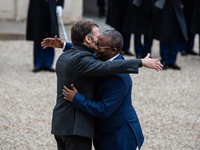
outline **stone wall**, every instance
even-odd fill
[[[15,0],[9,0],[3,1],[5,0],[1,0],[0,3],[0,19],[4,19],[13,20],[15,17],[15,13],[16,11],[15,8],[16,10],[15,5]]]
[[[29,2],[29,0],[1,0],[0,3],[0,20],[9,20],[22,21],[26,21],[27,17],[28,8]],[[83,0],[65,0],[65,3],[63,13],[62,15],[63,21],[66,25],[67,24],[73,23],[81,19],[82,19],[83,4]]]

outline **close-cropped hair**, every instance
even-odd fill
[[[110,46],[113,47],[114,47],[118,50],[116,51],[121,51],[123,46],[124,40],[123,42],[123,38],[121,34],[122,33],[117,32],[119,31],[113,30],[106,30],[101,34],[111,37]]]
[[[79,21],[72,26],[71,31],[71,40],[73,44],[74,45],[78,44],[83,43],[85,38],[87,35],[92,33],[93,26],[94,27],[99,27],[97,23],[95,21],[86,19],[87,20],[83,20]]]

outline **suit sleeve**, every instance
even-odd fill
[[[90,56],[85,56],[79,57],[77,64],[76,62],[76,66],[78,69],[78,73],[83,75],[90,76],[98,76],[115,74],[124,73],[138,73],[139,66],[140,67],[142,67],[142,63],[141,59],[120,60],[118,60],[105,62],[99,61],[101,60],[96,60],[93,58],[91,58],[91,54]]]
[[[106,86],[104,86],[104,92],[101,100],[97,102],[89,99],[83,95],[79,93],[76,93],[72,102],[73,107],[74,107],[90,115],[101,118],[106,118],[113,114],[119,107],[122,102],[124,99],[125,94],[127,90],[126,91],[126,86],[123,80],[118,76],[111,76],[113,77],[109,79],[107,83],[106,81]],[[113,84],[114,82],[114,86]]]
[[[63,52],[70,49],[73,45],[72,43],[68,42],[67,41],[64,45],[64,47]]]

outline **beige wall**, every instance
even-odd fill
[[[65,3],[62,15],[63,20],[65,24],[72,23],[76,22],[77,21],[82,19],[83,9],[83,0],[65,0]]]
[[[0,0],[0,19],[3,20],[12,20],[21,21],[25,21],[27,17],[27,13],[28,9],[29,0]],[[82,19],[83,4],[83,0],[65,0],[65,4],[64,9],[62,14],[63,22],[66,24],[74,23],[75,22],[81,19]]]
[[[15,6],[14,8],[15,4],[15,0],[0,0],[0,19],[14,19],[15,17]]]

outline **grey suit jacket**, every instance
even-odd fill
[[[91,116],[77,109],[73,108],[72,103],[67,101],[63,97],[62,90],[64,85],[68,87],[73,83],[80,93],[86,96],[90,99],[93,99],[94,95],[96,76],[112,74],[125,73],[138,73],[138,68],[142,66],[142,63],[140,59],[129,60],[125,61],[123,60],[119,60],[108,62],[104,62],[95,59],[90,50],[87,46],[83,45],[75,45],[70,49],[61,54],[57,61],[56,65],[57,83],[57,102],[55,106],[53,111],[52,126],[52,134],[59,135],[76,135],[93,138],[94,136],[94,118]]]

